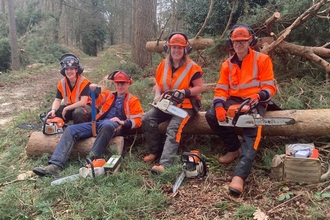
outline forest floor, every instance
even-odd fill
[[[254,213],[255,219],[263,220],[268,219],[330,219],[330,211],[328,207],[329,202],[315,197],[315,194],[323,190],[329,182],[316,184],[300,184],[277,182],[270,178],[268,170],[263,169],[253,168],[251,173],[245,184],[244,192],[241,196],[236,196],[229,193],[228,188],[233,168],[237,161],[236,159],[231,165],[220,167],[228,171],[221,175],[213,169],[209,171],[207,177],[200,179],[186,179],[177,192],[173,194],[171,185],[165,184],[163,188],[163,193],[170,201],[167,207],[164,207],[162,212],[155,214],[154,219],[234,219],[240,219],[239,216],[244,216],[244,212],[249,212],[251,207],[256,207],[261,210]],[[54,83],[62,78],[57,67],[42,74],[30,71],[29,76],[7,85],[0,85],[0,107],[1,111],[0,118],[0,124],[3,129],[17,116],[20,111],[28,109],[40,108],[40,100],[56,89]],[[83,61],[85,70],[83,74],[87,75],[97,63],[97,58],[85,58]],[[322,218],[317,218],[315,213],[321,213]],[[262,153],[257,154],[257,160],[262,157]],[[278,199],[282,196],[286,197],[284,200]],[[42,106],[45,109],[50,106]]]

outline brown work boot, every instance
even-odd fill
[[[59,174],[62,169],[62,168],[54,164],[50,164],[44,167],[35,167],[33,170],[34,173],[40,176],[52,176],[56,178],[59,178]]]
[[[157,159],[157,155],[153,154],[150,154],[148,155],[143,158],[144,162],[151,162]]]
[[[241,177],[237,176],[234,176],[232,179],[231,183],[229,185],[229,189],[230,191],[239,195],[240,194],[243,192],[243,187],[244,181]]]
[[[158,166],[156,165],[151,168],[151,173],[155,175],[158,175],[164,172],[165,171],[165,167],[161,165]]]
[[[236,159],[239,154],[239,150],[232,152],[228,152],[223,156],[219,157],[218,162],[219,160],[219,163],[227,164],[231,162],[235,159]]]

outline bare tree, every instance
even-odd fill
[[[20,68],[19,53],[18,49],[17,36],[16,29],[15,14],[13,0],[9,0],[7,1],[8,5],[8,8],[9,24],[10,37],[11,53],[12,62],[11,67],[14,70],[19,70]]]
[[[4,15],[5,13],[5,0],[1,0],[1,11]]]
[[[135,19],[134,44],[132,48],[132,56],[133,62],[135,62],[139,67],[144,68],[152,64],[152,58],[151,53],[148,53],[145,46],[147,41],[152,38],[153,34],[152,24],[155,17],[152,13],[153,11],[153,6],[149,0],[136,0],[136,8],[135,6],[136,14]]]

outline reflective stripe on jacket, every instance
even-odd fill
[[[164,91],[172,90],[179,89],[177,90],[183,89],[187,89],[191,88],[191,80],[195,73],[199,72],[201,75],[203,74],[202,69],[199,65],[198,66],[195,62],[188,58],[186,64],[182,66],[181,66],[176,70],[174,74],[172,72],[172,68],[168,59],[164,59],[159,65],[157,69],[156,76],[156,82],[159,87]],[[179,107],[184,108],[192,108],[192,105],[189,98],[185,98],[183,102],[180,104],[178,104]]]
[[[64,100],[64,104],[66,105],[70,105],[75,103],[79,101],[81,98],[81,93],[85,87],[89,85],[90,81],[88,79],[81,75],[78,75],[75,86],[74,86],[72,92],[70,89],[68,79],[65,77],[58,82],[58,89],[61,93]],[[91,99],[89,96],[87,103],[87,104],[91,104]]]
[[[215,90],[214,98],[215,102],[217,99],[225,102],[229,96],[235,96],[244,98],[257,93],[263,90],[267,91],[269,93],[269,97],[272,98],[276,91],[273,69],[273,67],[271,59],[268,55],[257,52],[249,48],[249,54],[242,60],[241,69],[238,65],[231,62],[233,57],[230,58],[223,62],[220,71],[220,78],[217,83]]]
[[[142,108],[139,99],[131,94],[132,93],[126,93],[126,95],[123,104],[125,117],[132,122],[132,126],[131,129],[135,128],[139,128],[142,124],[143,109]],[[101,92],[96,101],[96,107],[102,106],[99,112],[96,117],[96,121],[97,120],[101,118],[106,115],[114,103],[117,93],[109,90],[106,90]]]

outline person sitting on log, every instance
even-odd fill
[[[164,172],[165,168],[171,166],[180,142],[182,130],[190,118],[196,114],[199,110],[196,104],[199,100],[198,94],[202,92],[202,68],[187,56],[192,50],[187,37],[183,32],[172,32],[164,46],[164,51],[168,54],[166,59],[162,60],[158,66],[155,78],[156,84],[154,88],[155,90],[154,104],[162,99],[164,94],[169,91],[178,91],[185,96],[183,98],[176,106],[183,109],[189,114],[184,118],[166,113],[156,107],[147,112],[142,119],[142,127],[145,138],[151,153],[142,159],[146,162],[150,162],[155,160],[160,157],[159,165],[155,165],[151,169],[152,174],[159,174]],[[169,120],[169,124],[167,128],[165,144],[164,142],[163,144],[158,125],[162,122],[166,121]]]
[[[66,122],[72,119],[74,124],[91,121],[91,99],[89,96],[89,84],[92,82],[82,75],[84,68],[79,64],[79,60],[73,53],[68,53],[63,55],[60,59],[60,63],[61,67],[60,73],[64,76],[58,83],[57,88],[57,93],[52,105],[51,109],[48,113],[50,118],[56,117],[60,117]],[[61,104],[62,100],[65,101]]]
[[[273,69],[271,58],[267,55],[258,52],[250,48],[256,44],[258,39],[252,29],[247,24],[235,24],[232,28],[226,42],[235,50],[234,55],[222,63],[220,71],[220,77],[216,85],[214,92],[213,106],[204,114],[210,127],[214,132],[224,143],[227,153],[223,156],[219,157],[219,162],[226,164],[231,162],[237,157],[239,157],[239,161],[234,170],[232,181],[229,185],[229,191],[239,194],[243,192],[243,183],[250,173],[252,166],[261,137],[261,126],[254,128],[243,128],[243,141],[240,143],[234,127],[220,126],[218,121],[225,122],[227,109],[234,104],[240,104],[249,97],[251,106],[255,106],[260,116],[265,115],[267,102],[273,97],[276,91]]]
[[[96,107],[100,107],[100,110],[96,117],[96,127],[97,135],[90,153],[87,157],[92,161],[95,159],[102,158],[109,143],[112,137],[123,135],[127,130],[139,128],[142,124],[143,110],[139,99],[135,96],[128,92],[128,90],[133,81],[130,75],[122,70],[116,70],[109,75],[108,79],[113,80],[116,90],[114,91],[106,90],[98,94],[100,92],[95,92],[96,102]],[[49,161],[49,165],[42,167],[37,167],[33,169],[33,172],[40,176],[46,176],[44,175],[58,177],[61,170],[63,169],[76,142],[82,139],[93,137],[92,126],[92,121],[68,126],[64,131]],[[88,87],[93,91],[97,89],[97,84],[92,84]]]

